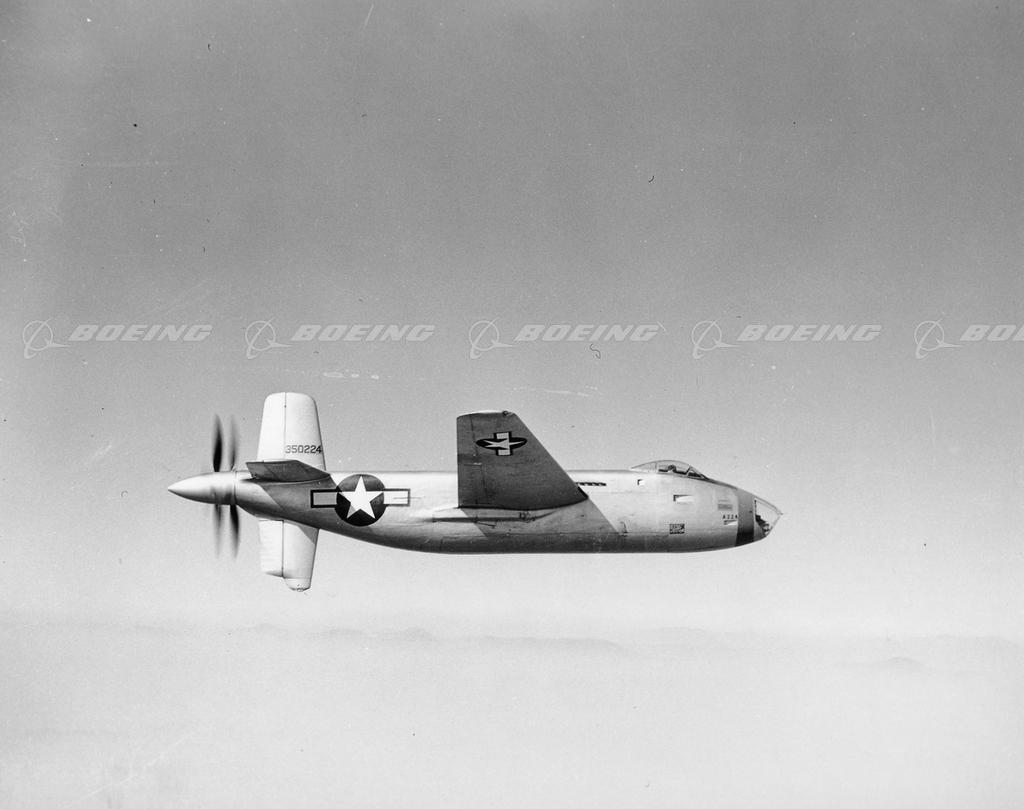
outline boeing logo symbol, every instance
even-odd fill
[[[706,320],[695,324],[691,331],[691,339],[693,344],[692,355],[695,360],[699,360],[705,355],[717,349],[724,348],[731,348],[736,346],[724,342],[722,330],[715,320]]]
[[[515,347],[511,344],[507,344],[500,341],[500,333],[494,321],[490,320],[479,320],[472,324],[469,329],[468,336],[470,347],[469,355],[472,360],[478,359],[484,353],[496,348],[502,348]],[[485,337],[489,342],[484,344]]]
[[[246,358],[250,360],[262,353],[275,348],[286,348],[291,346],[277,341],[276,331],[271,321],[267,320],[252,321],[246,328],[244,333],[246,345]]]
[[[932,352],[945,348],[960,348],[959,344],[950,343],[945,341],[944,329],[939,321],[928,320],[920,322],[915,330],[914,337],[916,345],[915,354],[916,359],[922,359]]]
[[[30,322],[24,327],[22,336],[24,345],[23,353],[24,359],[30,359],[39,353],[50,348],[62,348],[68,346],[54,341],[54,333],[48,321],[37,321]]]

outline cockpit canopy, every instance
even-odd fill
[[[654,472],[666,474],[675,474],[687,477],[701,479],[707,479],[706,476],[688,464],[678,460],[658,460],[631,467],[632,471]]]

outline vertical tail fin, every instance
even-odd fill
[[[259,523],[261,568],[265,574],[283,578],[288,587],[296,591],[304,591],[310,588],[317,544],[318,529],[286,521],[260,519]]]
[[[265,400],[259,442],[257,459],[261,461],[295,459],[321,470],[326,470],[316,403],[309,395],[292,392],[282,392],[269,395]]]
[[[319,470],[326,470],[316,403],[309,395],[292,392],[279,392],[266,397],[264,406],[257,457],[258,462],[290,460],[297,461]],[[316,528],[280,520],[260,519],[261,567],[265,573],[282,578],[292,590],[306,590],[310,586],[315,556],[318,533]]]

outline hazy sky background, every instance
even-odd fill
[[[37,3],[0,11],[0,275],[3,483],[0,613],[10,621],[96,621],[121,625],[344,627],[367,633],[422,627],[435,634],[606,637],[676,626],[812,637],[998,636],[1022,642],[1024,435],[1020,416],[1024,342],[962,342],[969,324],[1023,324],[1022,247],[1024,13],[1010,4],[950,3],[444,3]],[[456,557],[412,554],[322,535],[311,592],[299,596],[258,571],[255,521],[244,515],[240,559],[214,558],[209,509],[165,493],[168,483],[209,468],[211,415],[238,417],[243,461],[254,457],[263,397],[277,390],[300,390],[318,399],[328,466],[342,470],[455,469],[455,415],[477,408],[515,409],[565,468],[621,467],[670,456],[766,497],[785,512],[770,540],[732,551],[680,556]],[[470,358],[470,325],[492,319],[508,343],[523,324],[663,324],[650,342],[583,343],[525,343]],[[738,343],[743,327],[758,324],[880,324],[881,335],[865,343]],[[210,324],[203,342],[70,342],[77,324]],[[432,324],[424,342],[292,342],[300,324]],[[246,359],[245,327],[269,319],[285,347]],[[693,358],[692,328],[710,319],[735,346]],[[952,347],[915,356],[915,328],[939,320]],[[46,320],[59,347],[34,353],[22,330]],[[1001,736],[1000,749],[1021,750],[1020,727]]]

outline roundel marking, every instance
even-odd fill
[[[367,526],[380,519],[387,507],[384,501],[385,486],[379,478],[368,474],[355,474],[347,477],[338,483],[335,510],[338,516],[347,523],[357,526]]]
[[[519,437],[513,436],[510,431],[504,431],[500,432],[494,432],[491,438],[482,438],[476,441],[476,445],[485,449],[492,450],[496,456],[510,456],[514,454],[514,450],[523,446],[527,443],[527,439]]]

